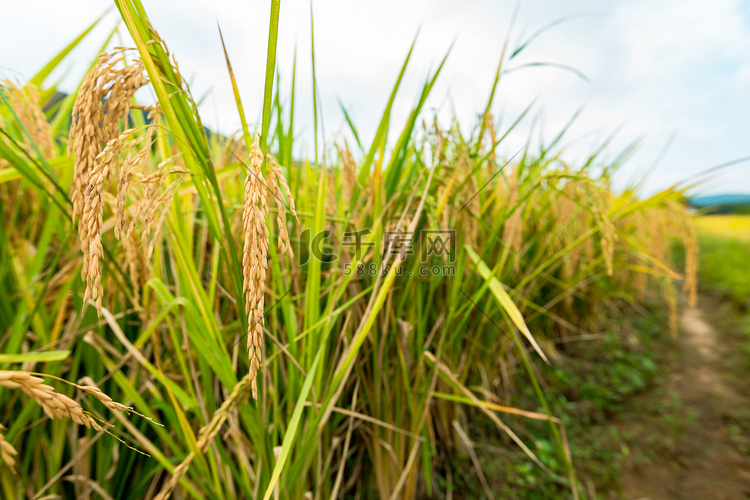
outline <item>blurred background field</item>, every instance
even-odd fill
[[[737,240],[746,242],[750,241],[750,216],[746,215],[712,215],[710,216],[700,216],[695,218],[695,224],[700,236],[707,238],[721,238],[729,240]]]
[[[720,291],[733,301],[746,304],[750,303],[750,215],[711,215],[696,217],[695,224],[699,236],[701,251],[701,274],[705,279],[707,287]]]

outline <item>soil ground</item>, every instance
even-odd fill
[[[623,415],[623,421],[615,423],[622,434],[628,435],[636,458],[623,462],[620,497],[630,500],[693,499],[750,499],[750,456],[747,439],[750,422],[750,374],[745,363],[731,362],[744,348],[732,340],[731,332],[720,331],[725,325],[721,304],[715,298],[703,297],[699,308],[684,309],[681,320],[682,340],[674,345],[679,352],[673,354],[672,372],[659,387],[637,397],[636,405],[643,408],[651,408],[668,393],[680,406],[679,413],[668,418],[662,413],[646,411],[641,418],[633,419],[633,415]]]

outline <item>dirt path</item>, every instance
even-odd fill
[[[680,349],[676,369],[667,383],[666,392],[679,395],[684,422],[674,421],[665,424],[663,415],[645,415],[636,432],[644,447],[656,446],[657,450],[652,452],[657,458],[650,463],[627,465],[622,476],[622,497],[629,500],[696,499],[750,499],[750,457],[740,453],[736,444],[732,440],[729,426],[731,418],[740,407],[748,408],[750,402],[738,393],[728,380],[726,367],[722,362],[727,349],[732,348],[723,344],[702,309],[686,309],[681,318],[683,342],[679,342]],[[677,436],[668,447],[659,447],[658,435],[672,433]]]

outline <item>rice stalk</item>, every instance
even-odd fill
[[[254,385],[255,375],[249,373],[237,383],[230,394],[212,416],[211,420],[205,426],[200,429],[196,446],[198,450],[201,454],[205,453],[211,443],[227,419],[233,408],[241,403],[243,397],[249,387]],[[165,500],[169,498],[179,482],[186,472],[195,456],[195,453],[191,451],[187,456],[174,470],[170,478],[162,487],[160,491],[154,498],[154,500]]]

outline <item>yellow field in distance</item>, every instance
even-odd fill
[[[713,216],[699,216],[694,219],[695,225],[699,235],[717,237],[738,239],[744,241],[750,242],[750,215],[717,215]]]

